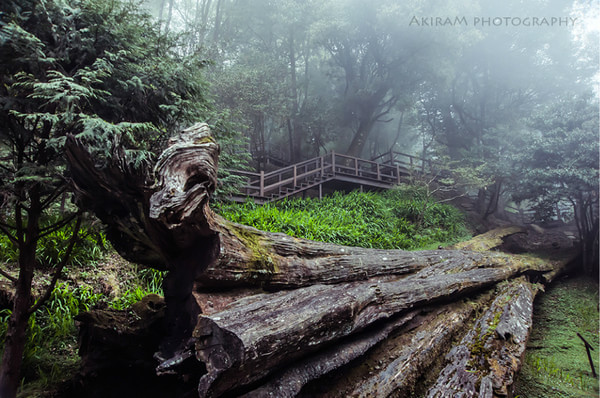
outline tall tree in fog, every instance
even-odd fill
[[[591,93],[580,94],[568,92],[559,96],[549,104],[538,105],[531,120],[529,131],[521,137],[522,150],[518,153],[512,176],[514,183],[514,196],[517,201],[528,200],[538,212],[538,219],[543,220],[557,215],[560,210],[559,204],[571,207],[577,229],[581,246],[583,270],[589,274],[598,273],[599,196],[599,139],[598,99]]]
[[[523,131],[528,130],[530,116],[535,106],[555,99],[558,92],[584,90],[582,82],[589,78],[589,69],[579,65],[571,29],[565,25],[550,27],[526,27],[502,26],[473,29],[477,34],[461,49],[453,67],[446,72],[446,80],[440,84],[427,83],[420,102],[422,122],[430,136],[454,159],[462,159],[487,164],[487,173],[494,179],[494,184],[480,192],[480,209],[484,217],[494,213],[511,188],[508,184],[513,166],[513,153],[520,150],[519,138]],[[543,6],[548,14],[568,16],[569,9],[552,1],[543,3],[533,2],[523,9],[513,1],[502,5],[483,3],[480,10],[483,15],[499,15],[504,12],[517,17],[535,15],[535,10]]]
[[[353,156],[361,156],[375,123],[390,120],[389,115],[402,98],[410,97],[431,62],[427,58],[432,46],[423,35],[417,35],[417,30],[411,30],[406,22],[406,16],[410,11],[394,2],[368,3],[356,0],[331,1],[327,12],[331,19],[319,31],[319,41],[328,53],[334,69],[332,75],[336,89],[341,117],[342,126],[350,130],[351,135],[346,153]]]
[[[262,154],[276,148],[280,152],[285,148],[288,160],[298,161],[309,151],[306,146],[311,140],[314,125],[306,115],[313,113],[315,96],[309,95],[312,62],[315,56],[310,28],[315,19],[315,11],[319,8],[315,2],[290,0],[275,3],[261,0],[237,2],[235,6],[223,7],[220,42],[220,51],[209,76],[213,82],[216,101],[222,106],[231,110],[245,127],[255,154]]]

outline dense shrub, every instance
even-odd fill
[[[316,199],[289,199],[264,205],[258,205],[250,201],[243,204],[227,203],[216,204],[216,210],[226,218],[234,222],[252,226],[265,231],[285,233],[292,236],[344,245],[388,249],[416,249],[456,241],[468,234],[461,213],[452,206],[427,201],[416,190],[404,188],[380,193],[368,193],[352,192],[348,194],[337,192],[320,200]]]
[[[57,284],[46,302],[29,317],[23,367],[23,378],[28,382],[35,380],[36,388],[44,389],[46,385],[54,384],[67,377],[77,367],[78,357],[76,353],[77,341],[77,332],[74,318],[81,312],[86,311],[95,306],[108,306],[115,309],[125,309],[148,294],[153,293],[162,295],[162,283],[164,272],[143,268],[124,263],[119,266],[125,267],[120,271],[124,277],[118,280],[119,288],[116,295],[110,297],[103,292],[98,281],[104,279],[106,270],[97,263],[110,261],[110,245],[102,231],[89,225],[81,227],[79,234],[80,238],[73,251],[63,275],[66,281]],[[36,252],[39,269],[36,273],[37,287],[43,289],[50,281],[45,272],[59,263],[63,257],[72,234],[72,225],[66,225],[61,228],[48,234],[41,239]],[[14,263],[18,261],[18,252],[5,235],[0,235],[0,263]],[[0,354],[3,350],[11,309],[0,309]],[[5,269],[13,269],[15,265],[7,264]]]

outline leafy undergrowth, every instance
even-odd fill
[[[264,231],[285,233],[291,236],[349,246],[388,249],[425,249],[450,244],[469,237],[462,214],[452,206],[433,202],[416,188],[401,188],[379,193],[367,193],[353,192],[346,194],[338,192],[321,200],[308,198],[304,199],[296,198],[260,205],[250,201],[243,204],[229,203],[221,203],[216,206],[216,211],[231,221],[255,227]]]
[[[523,366],[515,385],[515,395],[522,398],[573,397],[599,397],[598,379],[593,377],[583,341],[576,334],[580,333],[595,349],[591,352],[596,372],[600,371],[599,366],[599,313],[598,284],[590,279],[579,277],[557,281],[536,299],[534,313],[534,325],[528,344]]]
[[[123,310],[150,293],[162,294],[162,283],[163,273],[150,269],[140,268],[124,260],[111,249],[103,249],[92,256],[88,253],[84,256],[91,261],[84,265],[82,263],[72,264],[64,271],[64,280],[58,283],[48,301],[30,317],[23,367],[23,377],[18,397],[22,398],[45,397],[55,396],[53,391],[63,382],[72,378],[79,366],[80,361],[77,352],[77,330],[75,318],[79,313],[95,307],[110,307]],[[37,271],[33,288],[40,293],[50,280],[48,273],[42,270]],[[2,347],[10,309],[0,309],[0,342]],[[15,276],[17,272],[14,263],[3,263],[2,268]]]

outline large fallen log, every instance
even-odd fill
[[[331,342],[365,329],[367,326],[423,304],[455,297],[509,278],[513,275],[512,270],[505,268],[477,269],[451,274],[442,274],[421,279],[418,275],[394,281],[345,283],[332,286],[315,285],[297,290],[251,296],[236,302],[223,311],[209,316],[200,316],[193,335],[195,356],[206,365],[208,373],[200,379],[201,396],[217,396],[229,390],[250,384],[288,363],[313,352]]]
[[[469,331],[459,344],[452,348],[446,357],[450,363],[442,370],[435,384],[427,394],[427,398],[454,397],[471,397],[475,391],[480,398],[491,398],[495,396],[509,396],[508,388],[513,385],[513,378],[521,363],[532,321],[534,291],[525,279],[508,282],[500,288],[495,300],[490,307],[478,320],[474,328]]]
[[[336,370],[321,380],[307,385],[302,391],[301,396],[312,397],[350,397],[357,396],[380,397],[393,396],[395,392],[401,392],[401,396],[422,396],[420,389],[426,382],[423,377],[427,371],[437,364],[455,338],[465,331],[471,317],[486,306],[491,296],[490,292],[476,296],[473,300],[462,300],[433,307],[425,307],[405,325],[389,338],[365,355],[359,366],[348,367]]]
[[[124,151],[116,149],[103,167],[97,167],[83,145],[71,136],[68,140],[67,153],[80,204],[91,209],[108,225],[109,237],[123,257],[157,268],[169,270],[164,284],[167,333],[157,353],[157,374],[177,374],[197,381],[199,397],[251,393],[262,383],[274,393],[297,394],[306,383],[356,359],[403,324],[417,308],[439,305],[489,289],[500,282],[526,274],[557,273],[555,264],[531,257],[467,250],[444,250],[412,252],[344,247],[265,232],[226,221],[211,211],[208,201],[216,185],[216,168],[219,149],[206,125],[196,125],[173,138],[168,149],[161,155],[152,173],[129,168]],[[433,359],[423,353],[418,366],[400,361],[396,364],[407,377],[395,377],[402,386],[417,378]],[[429,331],[434,336],[416,339],[415,350],[424,353],[437,346],[440,353],[449,336],[433,326]],[[465,311],[457,308],[454,317],[457,330],[465,321]],[[519,228],[496,233],[495,238],[521,232]],[[488,249],[500,240],[492,244],[474,244],[464,247]],[[391,373],[381,373],[380,377],[389,378]],[[407,352],[400,357],[413,358]],[[343,347],[338,357],[336,347]],[[281,374],[279,382],[272,379]]]

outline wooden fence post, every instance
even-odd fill
[[[264,197],[264,171],[260,171],[259,191],[259,195],[262,197]]]
[[[334,175],[336,174],[335,169],[336,165],[335,158],[335,152],[333,151],[331,152],[332,160],[332,174]]]
[[[297,184],[297,166],[298,165],[294,164],[293,169],[293,187],[295,188]]]

